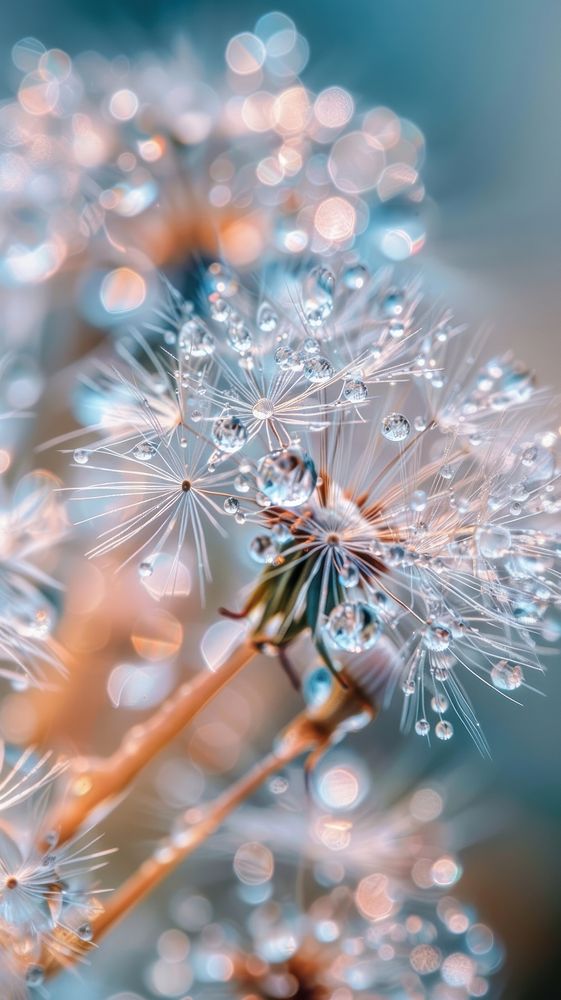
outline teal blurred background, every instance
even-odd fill
[[[426,185],[436,207],[427,246],[417,261],[429,280],[471,324],[491,326],[497,347],[514,349],[534,366],[542,382],[561,386],[560,316],[561,297],[561,0],[295,0],[285,0],[280,9],[292,16],[310,44],[311,58],[304,77],[314,89],[338,82],[367,103],[384,103],[419,125],[427,140]],[[458,739],[455,754],[468,755],[475,785],[482,784],[504,821],[487,843],[469,848],[464,893],[476,900],[484,916],[503,936],[510,954],[504,996],[513,1000],[560,997],[561,783],[561,673],[553,655],[541,686],[547,697],[527,692],[523,710],[483,691],[477,700],[481,719],[493,748],[493,761],[483,761]],[[251,27],[272,4],[255,0],[158,0],[79,0],[29,0],[22,4],[5,4],[1,18],[0,63],[6,70],[11,44],[26,34],[73,53],[92,47],[106,54],[164,48],[178,32],[190,37],[203,63],[219,64],[228,36]],[[376,738],[393,740],[394,719],[384,722]],[[433,760],[450,759],[449,747],[431,750]]]

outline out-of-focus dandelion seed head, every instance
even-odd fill
[[[277,28],[264,16],[251,31],[239,32],[226,44],[224,65],[211,67],[208,79],[203,78],[195,55],[184,42],[166,57],[111,60],[92,52],[72,57],[33,38],[23,39],[12,48],[12,61],[19,80],[13,97],[1,108],[0,196],[9,224],[2,235],[0,282],[13,287],[46,282],[65,267],[84,260],[84,250],[110,258],[123,246],[133,246],[153,264],[188,256],[194,244],[208,252],[218,232],[220,251],[238,266],[255,265],[267,244],[292,256],[306,251],[326,253],[351,247],[381,207],[400,198],[405,217],[415,218],[424,193],[418,176],[423,159],[423,138],[415,127],[385,108],[357,109],[349,91],[334,85],[314,94],[300,78],[308,59],[308,44],[289,17],[280,14]],[[215,222],[191,221],[195,206],[204,206]],[[126,309],[137,308],[143,274],[138,274],[136,295],[125,300]],[[391,259],[392,224],[379,215]],[[105,282],[101,294],[111,302],[114,295]],[[412,238],[409,253],[419,249]]]
[[[37,471],[21,478],[13,491],[2,490],[0,513],[0,676],[9,679],[18,690],[31,684],[41,686],[52,682],[53,676],[62,666],[58,650],[50,634],[56,621],[59,585],[42,566],[42,557],[60,536],[64,526],[60,504],[56,498],[57,480],[48,473]]]
[[[44,963],[52,956],[64,959],[80,954],[80,942],[90,942],[92,935],[90,921],[101,906],[93,891],[92,874],[106,864],[105,858],[111,852],[100,848],[98,836],[91,831],[58,846],[56,835],[44,828],[47,804],[53,793],[55,784],[65,769],[66,763],[53,761],[49,752],[40,757],[28,749],[10,766],[3,768],[0,778],[0,940],[3,958],[0,964],[0,982],[7,997],[26,997],[28,989],[41,988],[44,980]]]

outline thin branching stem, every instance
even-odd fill
[[[86,943],[67,931],[59,933],[58,947],[48,958],[44,966],[47,975],[54,975],[62,968],[69,968],[86,951],[92,947],[177,868],[189,856],[213,834],[229,815],[248,799],[267,779],[304,754],[316,755],[328,744],[332,730],[324,721],[311,719],[308,714],[304,713],[295,718],[283,732],[274,749],[254,765],[249,772],[231,785],[212,802],[205,806],[184,813],[181,832],[168,836],[128,879],[112,894],[107,902],[91,922],[92,938]]]
[[[182,685],[147,719],[126,732],[118,748],[106,758],[81,758],[73,763],[74,776],[66,796],[54,809],[49,819],[48,828],[57,831],[59,844],[74,835],[87,818],[103,803],[122,794],[145,766],[182,731],[185,726],[246,666],[255,654],[255,647],[250,641],[239,644],[218,670],[201,672],[191,681]]]

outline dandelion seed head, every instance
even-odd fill
[[[26,997],[26,987],[41,986],[44,974],[42,963],[65,947],[58,934],[66,938],[70,930],[78,941],[91,939],[90,921],[100,905],[92,891],[91,874],[105,864],[105,856],[110,852],[99,848],[99,837],[90,831],[58,846],[56,834],[44,829],[46,806],[66,767],[65,762],[54,760],[49,753],[39,756],[30,749],[14,759],[13,765],[5,764],[0,775],[0,941],[4,958],[0,968],[0,979],[9,983],[10,996]]]
[[[189,303],[167,282],[153,324],[123,349],[112,376],[106,369],[89,381],[104,399],[104,426],[92,431],[85,473],[107,473],[107,481],[79,488],[77,496],[92,502],[120,496],[120,506],[89,516],[113,518],[92,553],[100,555],[121,547],[142,565],[167,548],[176,566],[186,544],[195,552],[202,587],[211,576],[206,529],[226,538],[244,524],[257,524],[261,532],[250,545],[253,558],[264,566],[262,578],[248,604],[257,638],[281,647],[308,630],[328,666],[336,672],[339,653],[363,655],[385,634],[397,652],[383,678],[404,695],[403,725],[421,736],[447,741],[455,730],[447,711],[458,716],[483,752],[487,747],[467,691],[473,677],[511,697],[540,666],[536,644],[546,611],[558,598],[556,567],[559,558],[556,435],[545,428],[542,394],[527,367],[507,357],[464,362],[467,332],[446,312],[424,304],[418,280],[400,283],[386,271],[372,274],[345,260],[287,271],[281,264],[253,283],[219,262],[201,274],[199,301]],[[427,704],[437,705],[433,722]]]

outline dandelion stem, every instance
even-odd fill
[[[147,895],[163,881],[176,867],[210,837],[231,813],[245,801],[270,777],[304,753],[315,750],[326,740],[325,732],[303,715],[296,718],[283,735],[278,746],[251,768],[249,772],[229,787],[211,804],[198,810],[189,810],[184,817],[185,828],[178,834],[168,837],[140,867],[110,898],[104,909],[93,922],[95,941],[106,933]]]
[[[52,975],[76,962],[154,889],[191,854],[210,837],[231,813],[243,803],[270,777],[302,755],[307,754],[304,769],[308,775],[331,742],[354,717],[367,711],[372,719],[376,717],[378,709],[374,703],[366,700],[359,689],[334,686],[329,696],[318,705],[311,705],[287,726],[277,739],[275,748],[252,767],[246,775],[236,781],[211,803],[184,813],[182,828],[169,835],[143,863],[111,896],[108,902],[91,920],[92,935],[85,941],[69,928],[57,928],[56,949],[50,948],[43,964],[47,974]]]
[[[231,813],[243,803],[270,777],[305,753],[312,755],[319,754],[327,744],[339,718],[334,715],[332,723],[322,718],[314,719],[303,712],[291,722],[281,735],[275,748],[251,768],[248,773],[235,782],[212,802],[197,809],[190,809],[183,815],[183,829],[168,836],[129,878],[110,896],[109,900],[91,921],[92,936],[87,942],[79,939],[69,929],[60,929],[57,933],[58,948],[46,957],[44,968],[47,975],[54,975],[63,968],[69,968],[77,961],[150,893],[191,854],[211,836]]]
[[[57,831],[60,844],[69,839],[98,806],[126,790],[137,775],[249,662],[255,654],[255,646],[250,642],[242,642],[218,670],[201,672],[191,681],[180,686],[147,720],[127,731],[114,753],[105,758],[82,758],[74,764],[74,779],[64,800],[56,805],[49,819],[48,827]]]

